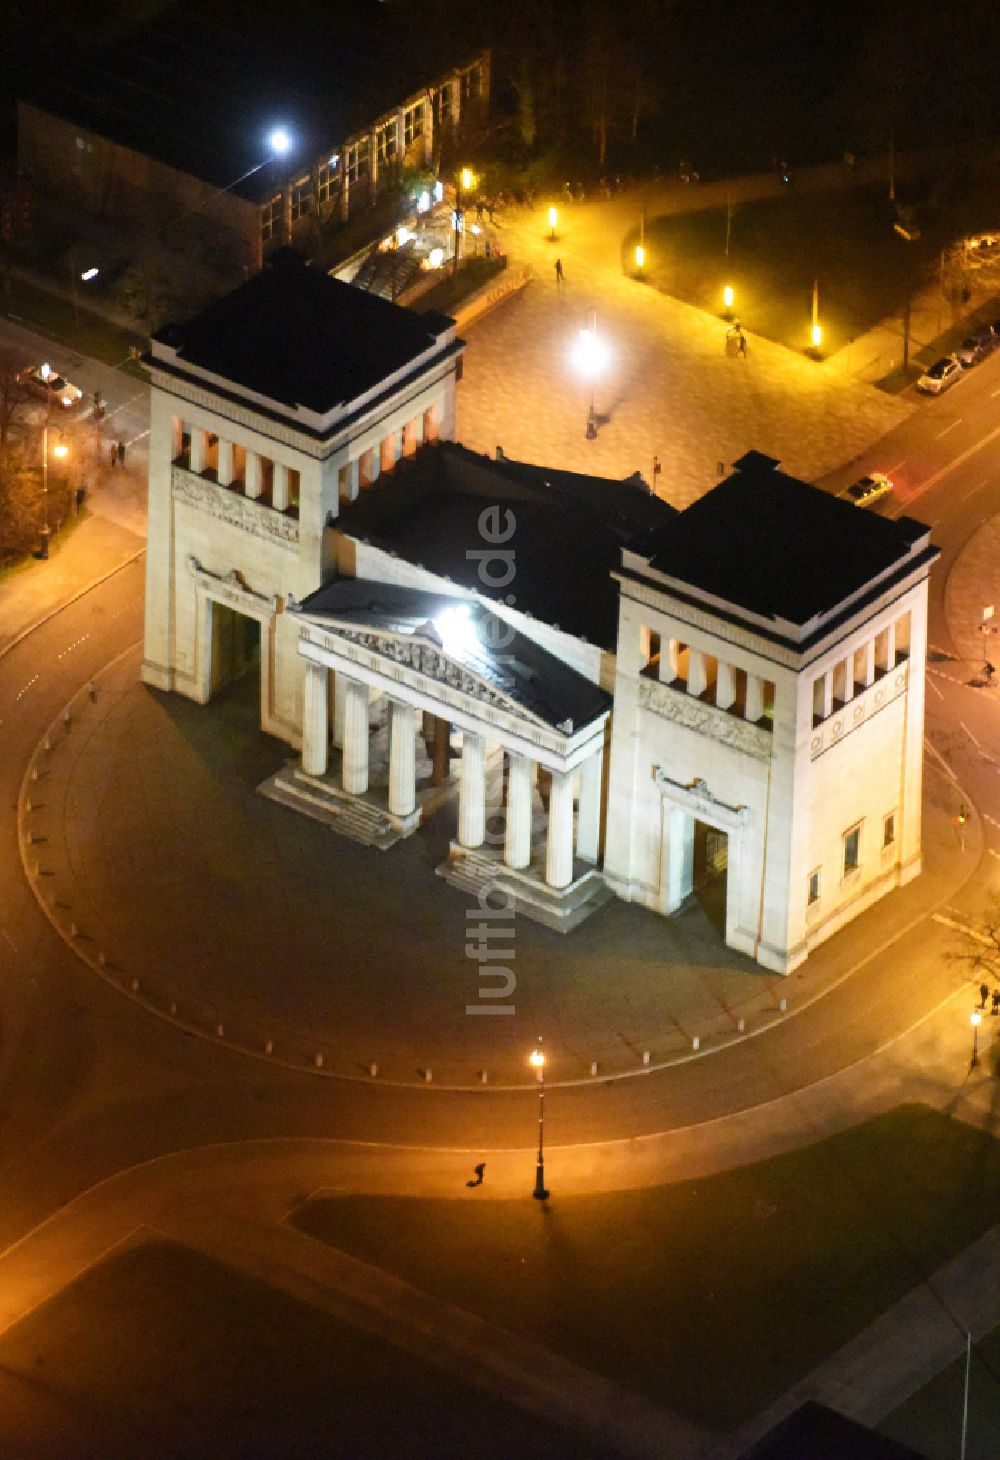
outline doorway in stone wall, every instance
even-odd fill
[[[260,621],[225,604],[210,602],[208,606],[210,617],[208,637],[210,658],[209,688],[211,699],[222,698],[232,703],[233,712],[254,717],[258,729],[263,723],[265,677],[262,671],[262,638]]]
[[[693,892],[713,926],[725,937],[727,909],[729,843],[728,833],[716,827],[695,819],[694,826],[692,885]]]

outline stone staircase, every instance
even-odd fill
[[[266,797],[323,823],[337,833],[365,846],[386,850],[417,828],[420,818],[419,810],[407,818],[395,817],[372,797],[356,797],[347,794],[330,779],[306,774],[297,761],[288,761],[284,767],[258,787],[258,792]]]
[[[480,849],[468,849],[453,841],[450,846],[448,859],[436,868],[436,873],[457,889],[476,898],[488,887],[513,899],[515,912],[562,933],[572,931],[614,897],[599,869],[586,863],[575,862],[573,880],[566,888],[556,889],[545,884],[542,866],[518,870],[508,868],[499,855]]]

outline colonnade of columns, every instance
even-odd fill
[[[720,709],[736,710],[742,700],[743,718],[755,723],[761,720],[773,698],[773,685],[762,676],[740,668],[672,638],[667,639],[658,660],[658,676],[661,683],[672,684],[680,678],[682,654],[687,653],[687,676],[685,686],[687,693],[694,697],[701,697],[713,688],[712,702]]]
[[[901,620],[888,624],[874,636],[837,661],[813,681],[813,711],[814,723],[819,723],[832,715],[836,706],[846,704],[860,692],[872,686],[879,677],[895,667],[899,649],[905,658],[907,650],[908,615]]]
[[[550,771],[544,880],[553,888],[564,888],[573,881],[574,855],[595,864],[599,859],[603,758],[599,748],[575,771]],[[531,864],[533,808],[538,763],[523,754],[508,752],[503,862],[513,870],[523,870]],[[487,842],[486,737],[465,729],[459,770],[458,843],[472,851]],[[390,698],[388,810],[395,816],[406,817],[415,811],[417,708]],[[341,675],[344,698],[343,737],[341,770],[343,790],[352,796],[363,796],[369,787],[369,692],[366,683]],[[307,661],[304,698],[302,768],[310,776],[324,776],[328,768],[329,703],[327,667]],[[575,785],[579,774],[579,813],[575,814]]]
[[[214,469],[217,483],[222,486],[240,488],[245,496],[253,500],[265,498],[270,506],[281,513],[298,504],[299,471],[281,462],[209,432],[205,428],[174,418],[173,456],[175,460],[182,455],[185,438],[187,438],[188,470],[199,475]]]
[[[342,501],[354,501],[362,490],[374,484],[380,476],[391,471],[402,457],[412,456],[423,442],[436,440],[440,432],[441,408],[436,402],[395,429],[340,468],[339,495]]]

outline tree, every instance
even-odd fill
[[[952,960],[964,968],[970,980],[978,984],[991,983],[1000,990],[1000,893],[990,892],[987,908],[960,933],[957,947],[951,956]]]
[[[16,423],[18,416],[26,405],[29,398],[27,390],[17,379],[18,372],[24,363],[22,358],[9,349],[0,349],[0,467],[6,466],[9,460],[11,445],[11,432]]]

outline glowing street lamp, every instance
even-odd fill
[[[47,561],[49,557],[49,540],[50,536],[48,486],[49,460],[49,426],[46,422],[43,428],[42,437],[43,497],[43,522],[39,553],[40,560]],[[69,453],[68,445],[61,438],[52,446],[52,455],[61,460],[67,458]]]
[[[549,237],[550,241],[555,241],[556,237],[556,230],[558,214],[555,206],[550,206],[548,213],[548,221],[550,232]]]
[[[727,284],[723,289],[724,316],[727,321],[732,319],[735,295],[733,287]]]
[[[970,1016],[970,1020],[973,1031],[973,1042],[972,1055],[970,1063],[970,1068],[974,1068],[979,1065],[978,1048],[978,1031],[982,1016],[980,1010],[973,1010]]]
[[[595,383],[597,375],[602,371],[607,362],[608,351],[597,331],[596,310],[590,310],[588,316],[588,326],[580,331],[575,353],[575,363],[581,374],[590,380],[590,398],[586,432],[586,439],[595,439],[597,435],[597,418],[595,408]]]
[[[635,263],[636,269],[641,271],[645,268],[646,258],[646,250],[642,244],[637,244],[635,248]]]
[[[453,274],[457,274],[459,264],[461,247],[461,235],[463,227],[463,195],[468,193],[475,188],[477,181],[475,174],[467,167],[463,167],[457,175],[455,192],[456,192],[454,215]]]
[[[536,1200],[547,1200],[550,1194],[544,1183],[544,1077],[545,1057],[542,1047],[542,1037],[540,1034],[536,1048],[530,1052],[529,1062],[535,1071],[538,1084],[539,1101],[538,1106],[538,1142],[535,1183],[532,1195]]]

